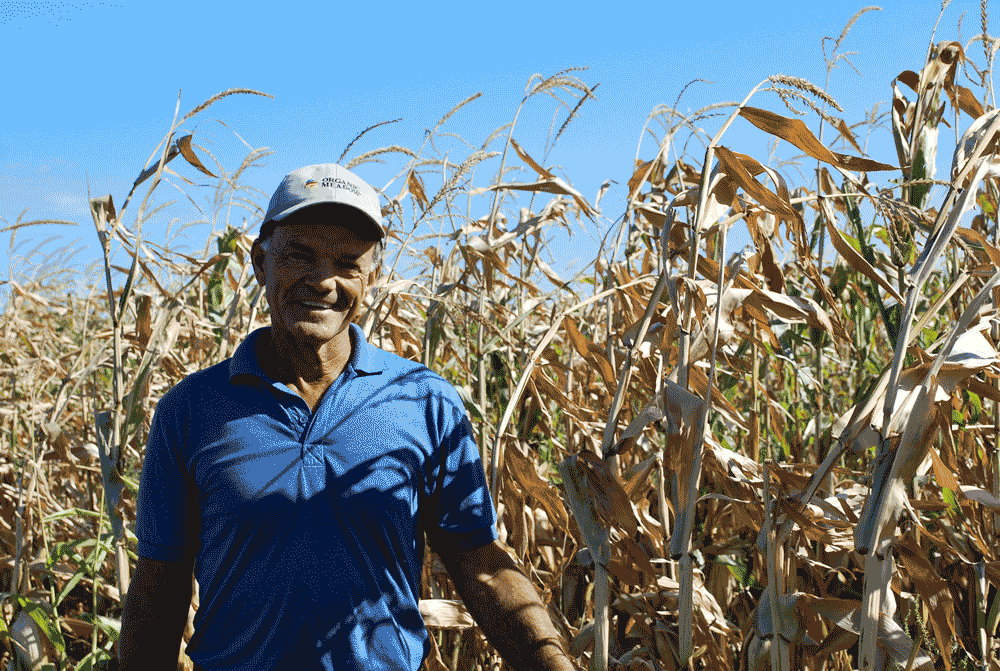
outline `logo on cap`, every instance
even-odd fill
[[[356,196],[361,197],[361,191],[357,186],[340,178],[330,177],[324,177],[322,181],[322,186],[328,188],[342,188],[350,192]]]
[[[303,185],[308,188],[313,188],[320,185],[319,184],[319,183],[314,180],[309,180]]]

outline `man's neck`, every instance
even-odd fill
[[[273,328],[267,330],[261,335],[262,340],[258,348],[259,364],[267,376],[289,386],[302,396],[321,394],[343,371],[352,354],[352,338],[349,326],[333,339],[317,347],[310,343],[305,343],[276,334]]]

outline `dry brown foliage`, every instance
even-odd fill
[[[504,544],[535,583],[577,663],[597,669],[997,668],[1000,571],[1000,453],[995,449],[1000,417],[996,144],[1000,115],[989,103],[989,62],[983,78],[960,42],[932,45],[920,72],[903,72],[892,83],[889,119],[898,152],[894,167],[863,156],[859,128],[825,112],[837,103],[811,82],[781,75],[765,80],[737,105],[698,158],[677,150],[712,106],[689,116],[665,107],[649,115],[664,131],[627,176],[628,212],[611,226],[596,260],[573,278],[559,276],[542,257],[553,227],[606,220],[587,198],[517,142],[517,116],[458,161],[444,159],[433,146],[453,108],[417,148],[389,147],[352,158],[349,166],[389,154],[407,157],[384,208],[394,242],[360,324],[379,347],[425,363],[457,386],[476,427]],[[205,167],[182,118],[132,188],[152,180],[138,213],[129,220],[109,196],[91,199],[94,222],[106,251],[118,244],[130,258],[126,268],[107,260],[107,285],[78,298],[10,277],[12,298],[0,322],[0,579],[4,654],[51,660],[64,668],[89,668],[111,650],[134,552],[134,506],[148,423],[159,395],[186,375],[224,359],[250,330],[268,323],[268,311],[249,272],[247,231],[230,226],[214,240],[219,252],[194,259],[143,240],[152,192],[176,155],[204,174],[219,174],[219,212],[232,197],[254,206],[237,177],[267,152],[256,150],[233,172]],[[496,656],[462,606],[439,560],[427,553],[421,606],[432,637],[428,670],[487,668]],[[730,124],[747,122],[801,150],[802,165],[816,165],[812,184],[790,184],[783,173],[722,143]],[[810,107],[837,132],[845,151],[835,151],[802,121],[747,104],[769,92]],[[547,92],[573,113],[595,92],[570,71],[530,79],[524,101]],[[938,128],[947,113],[965,128],[946,179],[934,180]],[[745,221],[754,247],[724,260],[728,228]],[[475,173],[500,162],[488,186],[474,186]],[[489,215],[473,219],[463,202],[488,202]],[[833,266],[822,262],[827,235],[838,256]],[[396,272],[404,258],[416,264],[410,280]],[[516,163],[532,178],[508,177]],[[934,203],[932,183],[948,187]],[[428,223],[439,233],[417,234]]]

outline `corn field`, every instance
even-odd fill
[[[545,164],[548,151],[585,105],[601,104],[581,69],[531,77],[509,123],[485,138],[465,140],[465,156],[444,155],[435,147],[456,111],[483,103],[476,93],[447,112],[414,148],[394,146],[338,158],[349,170],[376,160],[399,166],[381,195],[391,239],[379,279],[358,320],[372,343],[432,368],[458,388],[476,431],[504,546],[537,588],[578,667],[604,670],[999,669],[1000,571],[1000,241],[1000,110],[996,109],[991,70],[1000,40],[990,37],[984,0],[980,32],[965,43],[931,36],[927,53],[891,81],[884,112],[851,122],[824,88],[794,76],[772,75],[734,102],[687,112],[664,104],[649,113],[632,170],[615,181],[627,189],[626,210],[614,220],[599,208],[608,183],[591,201]],[[0,668],[90,670],[111,658],[137,547],[132,529],[146,436],[157,399],[186,375],[226,359],[250,331],[269,324],[269,311],[249,264],[249,249],[267,197],[240,183],[271,152],[251,148],[240,166],[222,166],[190,129],[216,99],[258,92],[232,88],[179,115],[125,197],[90,196],[92,223],[103,252],[103,282],[77,295],[45,277],[8,276],[10,297],[0,323]],[[437,557],[426,552],[420,606],[433,644],[426,670],[498,669],[499,658],[465,610]],[[195,187],[188,175],[215,178],[213,236],[198,257],[152,242],[164,181]],[[604,236],[596,258],[573,277],[561,277],[544,258],[557,227],[576,232],[586,222]],[[566,117],[539,157],[518,144],[520,110],[548,96]],[[737,124],[793,149],[795,171],[746,155],[726,135]],[[865,155],[866,137],[876,128],[891,129],[897,155],[887,164]],[[829,73],[845,55],[842,43],[867,6],[822,46]],[[729,231],[739,223],[754,244],[725,259]],[[36,223],[19,220],[6,226],[12,256]],[[177,668],[192,669],[184,650],[198,604],[196,584]],[[241,227],[230,221],[235,206],[254,215]],[[935,166],[939,148],[952,149],[951,166]]]

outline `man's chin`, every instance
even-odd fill
[[[291,340],[304,343],[314,343],[323,344],[332,340],[348,329],[349,322],[345,320],[325,320],[320,323],[303,320],[292,322],[284,332],[285,337]]]

